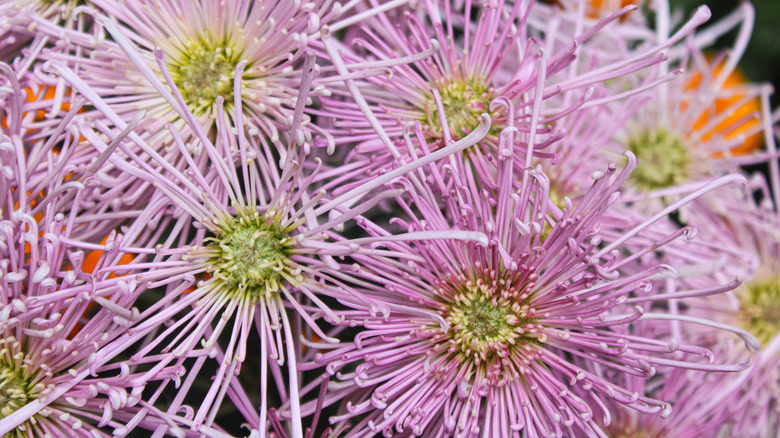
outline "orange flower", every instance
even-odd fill
[[[609,15],[619,10],[624,7],[631,5],[639,5],[643,0],[587,0],[585,7],[585,15],[589,18],[598,19]],[[561,0],[542,0],[546,3],[561,6]],[[622,21],[624,20],[630,15],[626,14],[619,19]],[[576,3],[569,3],[573,4],[576,9]]]
[[[103,250],[92,250],[85,258],[82,263],[82,271],[83,271],[92,275],[99,261],[103,254]],[[130,263],[134,258],[132,254],[127,253],[123,255],[117,265],[122,265]],[[107,278],[114,278],[123,276],[127,274],[124,274],[117,275],[112,272]],[[101,245],[105,245],[109,236],[107,234],[101,242]]]
[[[726,140],[734,140],[740,135],[755,131],[754,133],[747,136],[742,144],[732,149],[731,153],[737,155],[747,154],[763,146],[763,140],[758,118],[748,119],[750,115],[760,112],[761,108],[760,100],[757,96],[746,100],[746,92],[740,88],[749,82],[743,73],[737,68],[727,77],[718,96],[710,107],[701,114],[693,126],[693,130],[697,131],[706,127],[712,119],[722,119],[701,136],[701,142],[705,143],[715,135],[721,136]],[[691,73],[685,84],[685,90],[696,90],[701,84],[703,73],[696,71]],[[713,70],[712,79],[717,78],[721,71],[723,62]]]
[[[37,93],[30,87],[25,88],[26,102],[31,103],[41,101],[53,100],[56,93],[56,87],[50,87],[42,85],[39,85]],[[41,121],[45,119],[46,111],[43,109],[36,110],[35,121]],[[3,129],[9,129],[7,121],[7,116],[3,113],[1,125]],[[70,108],[70,102],[64,102],[61,106],[61,110],[68,111]],[[68,88],[65,92],[65,96],[70,96],[72,91]],[[27,114],[23,113],[23,117]]]
[[[586,3],[586,15],[590,18],[600,18],[615,12],[624,7],[631,5],[639,5],[642,0],[588,0]],[[625,15],[620,19],[624,19],[629,15]]]

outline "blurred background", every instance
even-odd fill
[[[780,0],[752,0],[756,13],[755,25],[750,43],[739,65],[747,77],[753,82],[769,81],[775,86],[775,94],[772,98],[772,104],[775,108],[780,102],[780,97],[777,95],[780,83]],[[687,18],[700,4],[705,4],[710,7],[712,14],[711,22],[721,19],[740,5],[740,1],[731,0],[717,1],[687,0],[669,0],[673,10],[683,9]],[[736,33],[734,30],[719,41],[718,47],[723,48],[729,47],[733,41]]]

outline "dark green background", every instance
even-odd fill
[[[780,81],[780,31],[780,0],[754,0],[753,3],[756,13],[755,25],[751,41],[740,64],[747,77],[753,81],[768,81],[773,83],[777,92]],[[712,11],[711,22],[725,16],[739,6],[741,2],[732,0],[704,2],[700,0],[669,0],[673,9],[682,9],[686,11],[686,17],[700,5],[705,3]],[[718,42],[720,47],[728,47],[734,38],[734,31]],[[775,94],[772,99],[772,104],[776,105],[780,102],[780,98]]]

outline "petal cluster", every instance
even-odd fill
[[[748,2],[713,24],[706,5],[684,18],[665,2],[548,1],[514,2],[267,0],[20,1],[0,1],[0,435],[7,437],[337,437],[764,437],[778,434],[780,391],[780,174],[770,85],[749,82],[739,68],[757,13]],[[732,32],[734,45],[719,53],[711,43]]]

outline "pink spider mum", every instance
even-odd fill
[[[755,207],[748,196],[739,204],[735,204],[720,217],[710,218],[712,229],[707,233],[715,247],[735,247],[734,256],[739,262],[723,268],[721,276],[736,271],[745,277],[743,284],[720,300],[714,300],[706,311],[709,317],[740,327],[756,336],[763,348],[755,358],[755,365],[744,375],[728,377],[718,383],[724,402],[714,405],[716,415],[726,418],[729,423],[728,429],[730,436],[759,437],[772,436],[780,431],[780,418],[777,408],[780,398],[780,326],[778,319],[780,296],[780,255],[780,219],[775,208],[765,209],[773,203],[768,201],[764,207]],[[716,338],[717,346],[725,350],[734,350],[728,339]],[[770,150],[775,150],[774,143],[770,137]]]
[[[102,295],[122,289],[132,302],[140,302],[145,295],[158,297],[142,310],[127,332],[96,356],[102,361],[112,360],[118,352],[138,347],[131,360],[152,366],[137,383],[157,381],[157,370],[195,360],[174,401],[165,411],[178,423],[197,431],[212,427],[215,414],[226,395],[233,397],[234,375],[241,372],[252,327],[258,332],[261,348],[261,407],[257,425],[266,425],[268,378],[280,379],[287,369],[289,393],[279,396],[291,405],[293,436],[299,436],[302,428],[300,419],[294,327],[286,309],[292,309],[308,329],[327,342],[337,342],[319,327],[314,316],[334,325],[345,318],[326,304],[327,299],[347,299],[373,306],[372,302],[334,285],[330,273],[339,266],[333,257],[350,255],[367,240],[352,241],[336,234],[339,229],[383,200],[401,194],[397,189],[366,196],[389,180],[402,176],[436,159],[473,145],[486,131],[489,124],[429,157],[408,163],[370,182],[329,199],[325,190],[309,193],[321,165],[317,159],[310,172],[303,172],[309,144],[297,147],[292,142],[280,159],[281,145],[268,143],[262,135],[247,135],[244,126],[232,133],[220,97],[217,101],[217,124],[213,142],[187,109],[184,118],[199,144],[197,156],[173,127],[167,126],[180,155],[169,161],[131,129],[136,123],[127,124],[75,74],[60,63],[52,62],[46,67],[64,78],[121,132],[81,116],[77,117],[79,133],[127,179],[136,179],[155,188],[144,209],[135,211],[121,232],[102,245],[79,243],[86,249],[105,251],[113,256],[98,263],[96,273],[124,275],[96,286]],[[183,416],[176,415],[208,357],[217,357],[220,365],[198,408]],[[161,51],[157,51],[158,61],[179,105],[184,100],[164,67]],[[305,102],[299,99],[292,131],[296,133]],[[129,264],[116,263],[124,253],[133,256]],[[241,99],[234,99],[237,114],[241,114]],[[308,91],[309,82],[301,84],[302,96]],[[132,287],[123,284],[125,277],[133,279]],[[174,379],[167,378],[157,385],[169,385]],[[419,236],[411,234],[398,239],[414,239]],[[82,291],[71,289],[62,293],[77,294]],[[158,393],[146,403],[155,404]],[[57,294],[42,299],[58,299]]]
[[[679,267],[675,278],[655,279],[654,289],[661,290],[666,300],[657,299],[650,311],[669,315],[666,321],[640,321],[631,327],[631,335],[654,339],[671,339],[673,344],[682,343],[707,348],[711,353],[711,359],[723,363],[750,363],[753,367],[741,373],[709,373],[699,369],[689,369],[664,366],[657,369],[657,374],[652,380],[625,373],[620,375],[604,366],[592,369],[600,376],[646,396],[669,401],[672,407],[669,417],[648,416],[608,400],[601,423],[609,437],[669,437],[731,436],[728,432],[735,417],[724,411],[724,406],[732,406],[744,380],[758,370],[765,351],[757,351],[761,345],[747,325],[734,318],[723,318],[723,311],[744,286],[745,267],[737,258],[746,255],[738,246],[721,238],[715,245],[707,232],[700,230],[697,239],[680,245],[671,242],[662,255],[656,254],[662,261]],[[695,222],[706,230],[711,224],[703,217],[697,217]],[[638,291],[640,296],[651,297],[659,292],[654,290]],[[740,408],[737,418],[752,410]],[[727,233],[727,228],[720,226],[718,232]],[[738,334],[747,343],[742,343],[734,334]],[[725,191],[721,190],[717,193],[723,197]]]
[[[672,54],[686,71],[680,80],[657,89],[656,99],[647,102],[628,123],[625,132],[618,137],[622,145],[636,153],[639,159],[654,164],[632,178],[633,186],[640,191],[667,190],[673,192],[683,186],[734,171],[737,165],[754,163],[766,159],[757,154],[743,158],[739,157],[758,148],[763,140],[761,133],[764,126],[760,118],[771,118],[769,114],[760,112],[760,95],[769,92],[768,87],[747,82],[735,68],[748,42],[753,25],[754,12],[750,3],[744,3],[731,16],[693,35]],[[702,41],[710,41],[730,23],[740,24],[738,37],[732,50],[707,59],[701,50]]]
[[[614,403],[608,403],[609,413],[607,417],[610,421],[604,428],[607,436],[614,438],[642,437],[655,438],[669,437],[692,438],[704,436],[728,436],[728,424],[732,417],[717,412],[720,407],[731,402],[735,393],[728,388],[729,379],[746,375],[752,371],[745,371],[739,375],[715,373],[704,373],[693,370],[674,369],[661,371],[661,378],[650,382],[638,378],[631,379],[630,387],[640,394],[649,394],[657,398],[672,400],[673,409],[670,417],[647,416]]]
[[[0,133],[0,286],[0,435],[7,437],[48,436],[108,437],[111,429],[131,430],[140,423],[149,428],[162,422],[159,417],[146,416],[130,427],[126,422],[137,413],[143,389],[129,383],[135,377],[126,364],[107,364],[98,360],[97,352],[126,330],[126,326],[135,316],[121,292],[108,296],[97,294],[95,287],[102,279],[81,268],[86,254],[81,247],[69,243],[80,238],[83,227],[78,218],[82,212],[80,203],[88,186],[70,175],[66,163],[67,151],[73,146],[67,139],[61,146],[63,157],[50,151],[51,145],[39,144],[28,151],[18,133],[22,118],[20,109],[22,93],[9,67],[0,63],[0,69],[8,83],[3,91],[11,90],[2,115],[10,127]],[[180,374],[180,369],[169,367],[160,370],[160,375],[170,378]],[[72,289],[80,290],[77,295],[65,292]],[[65,119],[62,130],[69,126]],[[93,225],[100,226],[93,217]]]
[[[551,169],[556,186],[564,193],[574,189],[571,184],[587,173],[587,166],[580,165],[600,156],[613,159],[627,149],[635,153],[641,165],[632,175],[626,188],[629,194],[623,198],[628,202],[641,201],[640,208],[650,212],[665,203],[658,199],[673,199],[701,187],[705,182],[729,173],[738,173],[740,165],[759,163],[768,159],[768,154],[759,150],[766,125],[763,120],[772,120],[769,111],[761,108],[760,99],[772,91],[766,85],[747,82],[736,67],[749,40],[753,25],[754,10],[749,3],[743,3],[736,11],[722,20],[697,30],[669,50],[670,62],[654,66],[655,75],[637,75],[616,80],[605,85],[611,93],[629,93],[625,90],[645,88],[646,92],[625,101],[614,101],[591,110],[591,114],[576,113],[565,122],[569,137],[556,145],[556,151],[561,157],[558,169]],[[611,38],[586,42],[594,47],[584,47],[582,51],[608,54],[599,45],[626,47],[625,56],[632,56],[631,46],[646,47],[669,38],[670,29],[680,24],[671,21],[667,1],[653,2],[659,20],[650,34],[636,32],[633,24],[615,23],[615,32]],[[738,26],[738,34],[732,50],[706,57],[702,50],[724,33]],[[655,76],[667,75],[670,68],[680,78],[651,88]],[[705,17],[700,9],[691,20],[700,24]],[[566,22],[575,22],[576,16],[572,15]],[[608,65],[612,62],[609,58],[600,62]]]
[[[382,13],[368,20],[344,42],[337,42],[326,33],[313,47],[323,46],[324,55],[333,65],[337,75],[318,79],[322,83],[345,81],[345,90],[332,84],[333,96],[321,99],[323,109],[316,113],[324,120],[332,119],[332,132],[338,144],[355,144],[350,160],[365,160],[369,169],[385,167],[394,159],[410,154],[402,136],[405,122],[420,121],[429,148],[433,150],[461,137],[477,126],[481,112],[489,113],[493,122],[491,132],[467,154],[476,158],[492,156],[497,148],[500,130],[509,125],[526,135],[533,129],[537,134],[533,152],[538,158],[551,158],[550,148],[565,135],[555,123],[593,98],[588,88],[604,81],[640,70],[663,60],[661,52],[684,36],[693,26],[688,27],[673,38],[595,71],[569,76],[570,65],[580,54],[579,47],[632,8],[628,7],[586,28],[580,26],[575,36],[561,38],[561,32],[554,28],[536,29],[528,23],[535,19],[532,5],[499,1],[476,5],[469,3],[459,6],[431,0],[421,3],[419,11],[411,10],[404,13]],[[543,82],[544,104],[536,126],[530,125],[535,89],[539,81]],[[497,97],[512,102],[514,111],[509,113],[504,105],[490,106]],[[524,154],[526,149],[517,149],[515,153]],[[344,95],[354,99],[339,100]]]
[[[549,181],[539,167],[523,173],[519,190],[513,172],[513,130],[507,128],[500,133],[496,180],[476,180],[463,156],[450,159],[451,184],[432,174],[425,184],[402,180],[410,198],[396,199],[410,219],[395,219],[408,231],[432,238],[407,244],[388,238],[383,244],[393,256],[352,255],[357,263],[351,276],[363,280],[355,284],[347,275],[332,274],[382,304],[376,309],[343,299],[345,321],[338,325],[360,328],[352,344],[320,348],[300,370],[324,366],[336,379],[330,392],[307,404],[304,412],[318,403],[332,403],[347,397],[346,412],[330,418],[333,425],[351,424],[348,436],[409,434],[415,436],[458,435],[511,436],[605,436],[593,416],[604,411],[607,399],[647,414],[670,415],[668,402],[639,394],[592,371],[596,366],[648,380],[661,366],[714,371],[743,371],[745,364],[712,364],[700,358],[713,358],[708,349],[676,341],[635,336],[630,328],[639,322],[685,318],[655,309],[654,303],[669,300],[669,295],[644,293],[652,288],[651,279],[675,272],[672,267],[655,263],[630,272],[637,259],[660,249],[683,234],[677,232],[642,246],[631,243],[657,220],[702,193],[697,193],[629,229],[608,245],[600,239],[601,215],[620,198],[618,189],[637,164],[629,151],[626,167],[618,173],[613,163],[604,171],[594,172],[592,187],[576,205],[567,199],[562,210],[551,205]],[[730,330],[743,337],[750,348],[758,348],[751,335],[705,320],[696,320],[707,327]],[[712,183],[704,191],[744,178],[733,176]],[[419,123],[414,130],[422,144],[426,140]],[[685,298],[689,291],[678,291],[674,298]],[[713,295],[729,287],[710,290]],[[620,254],[630,247],[629,257]]]
[[[305,2],[281,2],[276,0],[225,2],[213,0],[201,0],[189,2],[161,1],[122,2],[110,0],[90,2],[92,9],[83,9],[83,13],[93,14],[99,25],[86,32],[66,31],[33,16],[40,30],[59,39],[62,50],[43,52],[43,59],[58,59],[70,66],[125,120],[130,120],[139,109],[147,111],[147,122],[135,130],[155,147],[170,146],[173,140],[164,127],[172,122],[187,142],[193,134],[182,119],[185,106],[205,131],[214,128],[217,96],[223,97],[228,120],[238,124],[233,92],[235,80],[240,81],[243,127],[261,132],[273,140],[278,139],[279,130],[289,131],[301,81],[302,56],[310,35],[339,14],[340,6],[327,1]],[[157,48],[165,54],[166,68],[183,98],[183,106],[174,100],[169,86],[165,84],[153,53]],[[298,122],[304,133],[317,128],[305,117]]]
[[[681,287],[705,290],[731,278],[737,284],[736,288],[720,296],[696,298],[670,307],[671,311],[683,314],[688,318],[706,318],[722,324],[729,324],[756,337],[763,349],[753,356],[752,369],[738,375],[704,376],[676,372],[666,377],[662,386],[657,382],[646,389],[657,393],[680,394],[681,411],[665,422],[648,419],[641,420],[622,412],[618,424],[635,430],[643,436],[728,436],[761,437],[775,435],[778,430],[777,402],[780,391],[780,327],[777,316],[780,290],[777,272],[780,268],[780,236],[777,232],[779,220],[774,206],[778,199],[777,164],[774,158],[770,163],[770,180],[755,175],[750,181],[750,190],[720,193],[718,199],[707,203],[717,207],[689,209],[684,219],[698,225],[701,240],[691,260],[708,261],[688,267],[688,276],[682,270],[679,278],[666,280],[672,289]],[[745,356],[744,347],[735,344],[734,339],[712,330],[684,330],[671,324],[670,330],[679,338],[705,345],[721,357],[741,358]],[[768,154],[776,154],[775,138],[766,136]],[[762,106],[768,111],[768,96],[762,96]],[[695,269],[699,276],[689,275]]]

